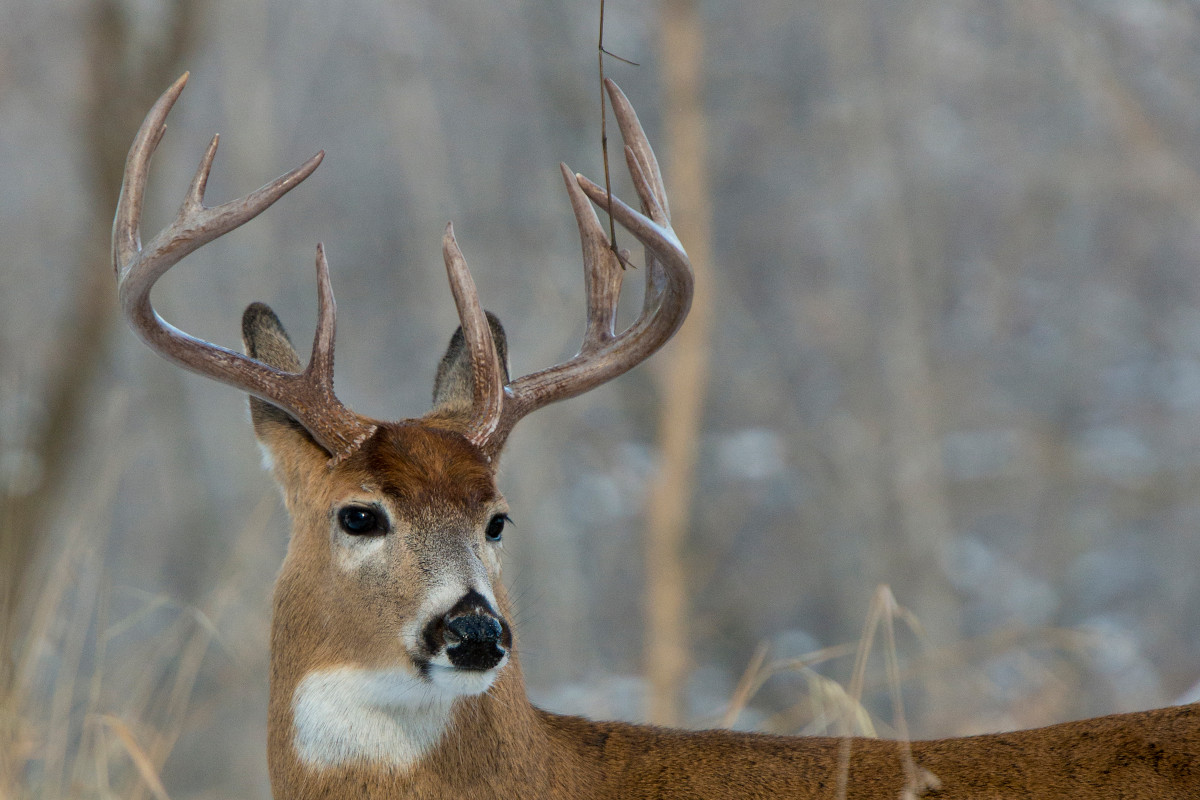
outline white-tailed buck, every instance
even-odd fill
[[[614,329],[623,271],[590,204],[608,208],[605,190],[562,167],[582,241],[587,317],[581,352],[562,364],[513,380],[508,376],[505,339],[498,321],[482,312],[469,271],[448,226],[443,242],[444,257],[461,324],[437,370],[432,411],[419,418],[386,423],[361,416],[342,405],[332,392],[334,305],[324,253],[316,249],[320,324],[305,368],[272,310],[254,303],[242,317],[246,356],[196,339],[159,319],[148,299],[155,280],[187,254],[259,214],[316,169],[322,154],[250,195],[210,209],[201,204],[218,139],[208,148],[176,220],[144,247],[138,234],[148,168],[169,111],[185,86],[185,74],[150,109],[129,154],[112,237],[121,306],[130,325],[153,349],[182,366],[249,392],[254,429],[282,489],[294,528],[275,590],[272,626],[268,758],[276,798],[432,798],[554,800],[662,798],[1006,798],[1200,798],[1200,705],[1083,720],[1034,730],[910,744],[874,739],[794,738],[716,730],[691,732],[555,715],[537,709],[527,700],[500,574],[500,545],[509,510],[496,482],[497,461],[507,436],[521,417],[553,401],[575,396],[620,375],[651,355],[681,326],[690,305],[693,279],[687,257],[670,226],[667,198],[654,154],[627,99],[613,83],[606,85],[626,144],[625,155],[642,206],[640,214],[614,197],[610,211],[646,248],[644,307],[638,319],[621,334]]]

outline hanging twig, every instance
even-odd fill
[[[639,66],[637,63],[608,51],[603,45],[605,0],[600,0],[599,31],[597,50],[601,116],[601,138],[604,179],[608,209],[612,208],[612,195],[608,154],[607,126],[607,109],[604,84],[605,80],[604,57],[608,55],[633,66]],[[617,245],[614,220],[610,210],[608,211],[610,247],[622,268],[632,266]]]

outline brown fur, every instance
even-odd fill
[[[428,418],[384,425],[350,458],[332,468],[324,451],[283,413],[253,400],[256,435],[271,453],[293,523],[291,542],[275,590],[271,646],[271,687],[268,753],[273,791],[280,800],[319,798],[504,798],[508,800],[634,800],[702,798],[835,798],[843,740],[807,737],[793,738],[722,731],[686,732],[549,714],[530,705],[515,652],[487,694],[457,699],[450,728],[438,744],[410,769],[360,763],[314,771],[299,760],[293,746],[292,696],[299,682],[311,671],[332,666],[384,667],[406,659],[395,633],[421,602],[413,583],[439,567],[438,559],[455,547],[478,547],[470,535],[504,502],[495,484],[495,466],[464,438],[454,409],[462,397],[444,397]],[[1200,797],[1200,704],[1067,723],[1035,730],[912,743],[915,765],[935,777],[916,796],[963,799],[1034,798],[1088,800]],[[404,530],[395,532],[383,557],[351,575],[334,568],[331,542],[332,509],[365,492],[391,505]],[[850,751],[847,798],[897,800],[907,785],[898,742],[854,738]],[[279,321],[257,309],[247,331],[251,349],[278,362],[290,361]],[[497,575],[490,575],[501,615],[509,618],[508,602]],[[469,392],[469,383],[451,378],[447,382]]]

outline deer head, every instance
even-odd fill
[[[254,217],[313,172],[323,154],[245,197],[208,209],[202,199],[219,140],[214,136],[175,220],[143,248],[139,228],[149,161],[164,131],[164,120],[186,84],[186,74],[158,99],[139,131],[129,154],[113,232],[113,256],[122,308],[130,325],[152,348],[179,365],[250,393],[253,427],[281,486],[294,528],[276,589],[272,642],[272,754],[290,749],[298,764],[335,765],[351,757],[408,758],[438,740],[454,701],[486,692],[505,674],[516,674],[512,633],[500,578],[500,548],[509,510],[496,483],[496,464],[506,438],[519,419],[548,403],[580,394],[625,372],[657,350],[681,325],[689,308],[693,279],[687,257],[670,227],[667,200],[657,162],[631,106],[613,82],[606,85],[625,141],[626,160],[641,202],[640,213],[563,166],[562,173],[582,241],[587,314],[582,347],[576,357],[512,381],[508,375],[505,337],[498,319],[482,310],[469,270],[449,224],[443,240],[444,261],[461,323],[437,369],[432,409],[422,417],[389,422],[366,418],[341,405],[333,391],[334,302],[324,250],[316,248],[319,326],[305,367],[276,315],[264,304],[252,304],[242,317],[246,356],[197,339],[171,326],[155,313],[148,296],[155,281],[188,253]],[[601,204],[646,247],[644,306],[638,319],[623,332],[615,331],[616,309],[624,271],[591,206]],[[384,733],[375,716],[406,709],[404,741]]]

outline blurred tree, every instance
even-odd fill
[[[169,3],[164,10],[162,28],[149,34],[134,25],[134,11],[121,0],[99,0],[89,7],[87,50],[90,76],[78,146],[86,158],[89,196],[88,246],[75,262],[71,285],[74,290],[64,328],[56,332],[55,358],[45,368],[36,424],[25,425],[27,439],[22,448],[36,457],[36,478],[0,495],[0,645],[11,641],[22,607],[23,594],[35,572],[40,550],[54,543],[53,531],[45,529],[56,519],[45,511],[71,471],[93,383],[110,341],[109,333],[115,318],[115,286],[109,254],[111,222],[122,177],[126,151],[141,118],[159,92],[182,71],[207,3],[184,0]],[[6,688],[11,676],[7,659],[0,660],[0,691]]]
[[[696,0],[664,0],[661,6],[660,29],[664,86],[662,90],[667,161],[665,171],[672,196],[672,221],[689,254],[697,282],[688,321],[663,351],[658,418],[658,470],[646,496],[644,661],[649,684],[647,718],[656,724],[677,725],[686,719],[681,700],[691,662],[687,564],[683,553],[694,505],[695,473],[702,417],[708,388],[712,307],[711,262],[711,193],[707,151],[708,141],[703,90],[705,61],[703,21]]]

